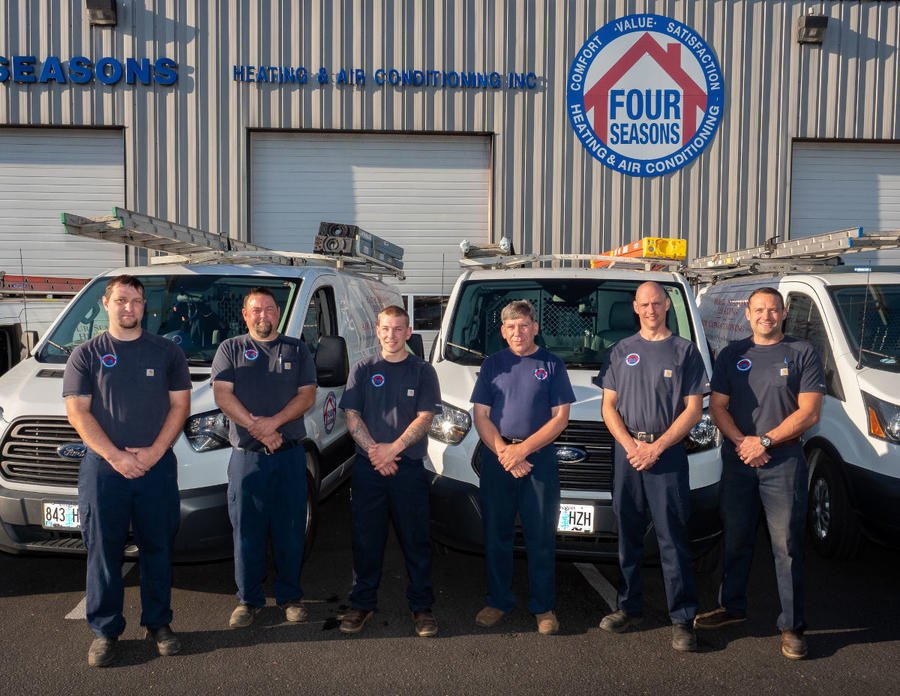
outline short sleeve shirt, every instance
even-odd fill
[[[232,382],[235,396],[252,415],[263,417],[273,416],[282,410],[289,401],[295,397],[301,387],[316,384],[316,372],[313,360],[306,346],[299,340],[281,335],[271,341],[257,341],[247,334],[224,340],[218,348],[211,367],[211,381]],[[257,442],[247,430],[231,421],[228,439],[233,447],[250,448]],[[278,430],[285,440],[298,441],[307,436],[302,416],[285,424]]]
[[[439,385],[436,373],[432,366],[415,355],[409,355],[400,362],[385,361],[379,354],[358,362],[353,368],[340,402],[341,409],[358,411],[375,442],[387,443],[395,441],[421,412],[437,413],[441,410]],[[402,454],[412,459],[423,459],[427,450],[427,439],[423,438],[409,446]],[[357,445],[357,452],[367,457],[366,453]]]
[[[542,347],[529,356],[518,356],[507,348],[488,357],[481,366],[471,398],[472,402],[490,407],[490,419],[501,435],[506,438],[525,439],[538,430],[551,419],[553,407],[572,403],[576,400],[564,361]]]
[[[617,393],[617,411],[631,431],[658,434],[665,432],[684,409],[684,397],[709,393],[709,385],[705,365],[696,344],[674,334],[661,341],[649,341],[637,333],[619,341],[612,349],[602,375],[602,387]]]
[[[120,341],[105,332],[76,347],[69,357],[64,371],[63,396],[91,396],[90,413],[117,448],[151,446],[159,433],[170,409],[170,392],[192,389],[188,365],[183,351],[170,340],[143,331],[136,340]]]
[[[715,362],[711,386],[713,391],[729,396],[728,411],[740,431],[746,435],[762,435],[775,427],[798,408],[798,394],[804,392],[825,393],[826,388],[821,360],[813,347],[805,341],[786,336],[779,343],[771,345],[756,345],[750,337],[731,343],[721,351]]]

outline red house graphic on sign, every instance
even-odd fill
[[[594,110],[594,131],[602,140],[607,138],[609,106],[609,93],[613,86],[645,55],[650,56],[681,88],[684,100],[683,113],[682,144],[687,143],[697,130],[697,109],[706,110],[707,96],[704,90],[681,68],[681,52],[682,44],[677,42],[669,43],[665,49],[646,32],[620,58],[585,94],[584,101],[585,113]]]

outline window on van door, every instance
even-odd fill
[[[864,367],[900,373],[900,284],[871,284],[829,288],[830,292],[849,345],[855,358],[859,359]]]
[[[546,278],[485,281],[471,281],[463,285],[445,346],[445,359],[463,364],[479,365],[484,357],[507,347],[499,332],[501,310],[509,302],[522,299],[529,300],[536,308],[540,329],[537,342],[563,359],[570,368],[597,370],[603,364],[612,346],[620,339],[633,334],[638,330],[638,320],[632,309],[633,298],[640,281],[595,279]],[[673,284],[664,286],[672,305],[667,317],[667,324],[672,332],[689,340],[694,340],[688,305],[682,287]]]
[[[844,394],[841,382],[836,367],[834,356],[823,320],[817,306],[809,296],[799,293],[789,293],[787,300],[787,316],[784,328],[784,333],[794,337],[808,341],[818,353],[822,361],[826,379],[827,394],[844,401]]]
[[[271,277],[198,274],[188,275],[166,274],[139,277],[145,288],[145,303],[142,329],[166,337],[181,347],[191,365],[210,366],[219,344],[227,338],[246,333],[247,329],[242,317],[243,300],[250,289],[261,286],[270,289],[282,313],[278,330],[282,332],[300,285],[300,281],[288,281]],[[77,345],[108,329],[108,317],[101,302],[109,278],[101,277],[93,281],[88,287],[64,312],[63,319],[53,332],[36,357],[39,362],[62,363]]]
[[[333,288],[326,286],[316,290],[312,297],[304,322],[302,333],[302,338],[311,354],[315,355],[321,336],[337,335],[337,318],[335,308]]]
[[[443,313],[446,308],[448,299],[446,296],[433,296],[417,295],[412,297],[413,307],[413,331],[439,331]]]

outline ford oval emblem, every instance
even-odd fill
[[[79,442],[75,443],[66,443],[58,446],[56,451],[59,456],[66,459],[80,460],[85,456],[87,449],[86,444]]]
[[[580,463],[586,460],[588,456],[587,452],[585,450],[578,448],[569,446],[557,447],[556,455],[558,462],[568,464]]]

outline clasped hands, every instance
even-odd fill
[[[498,460],[502,467],[515,478],[520,478],[530,474],[533,468],[532,464],[526,460],[527,454],[521,442],[514,444],[502,444],[498,446],[496,452]]]

